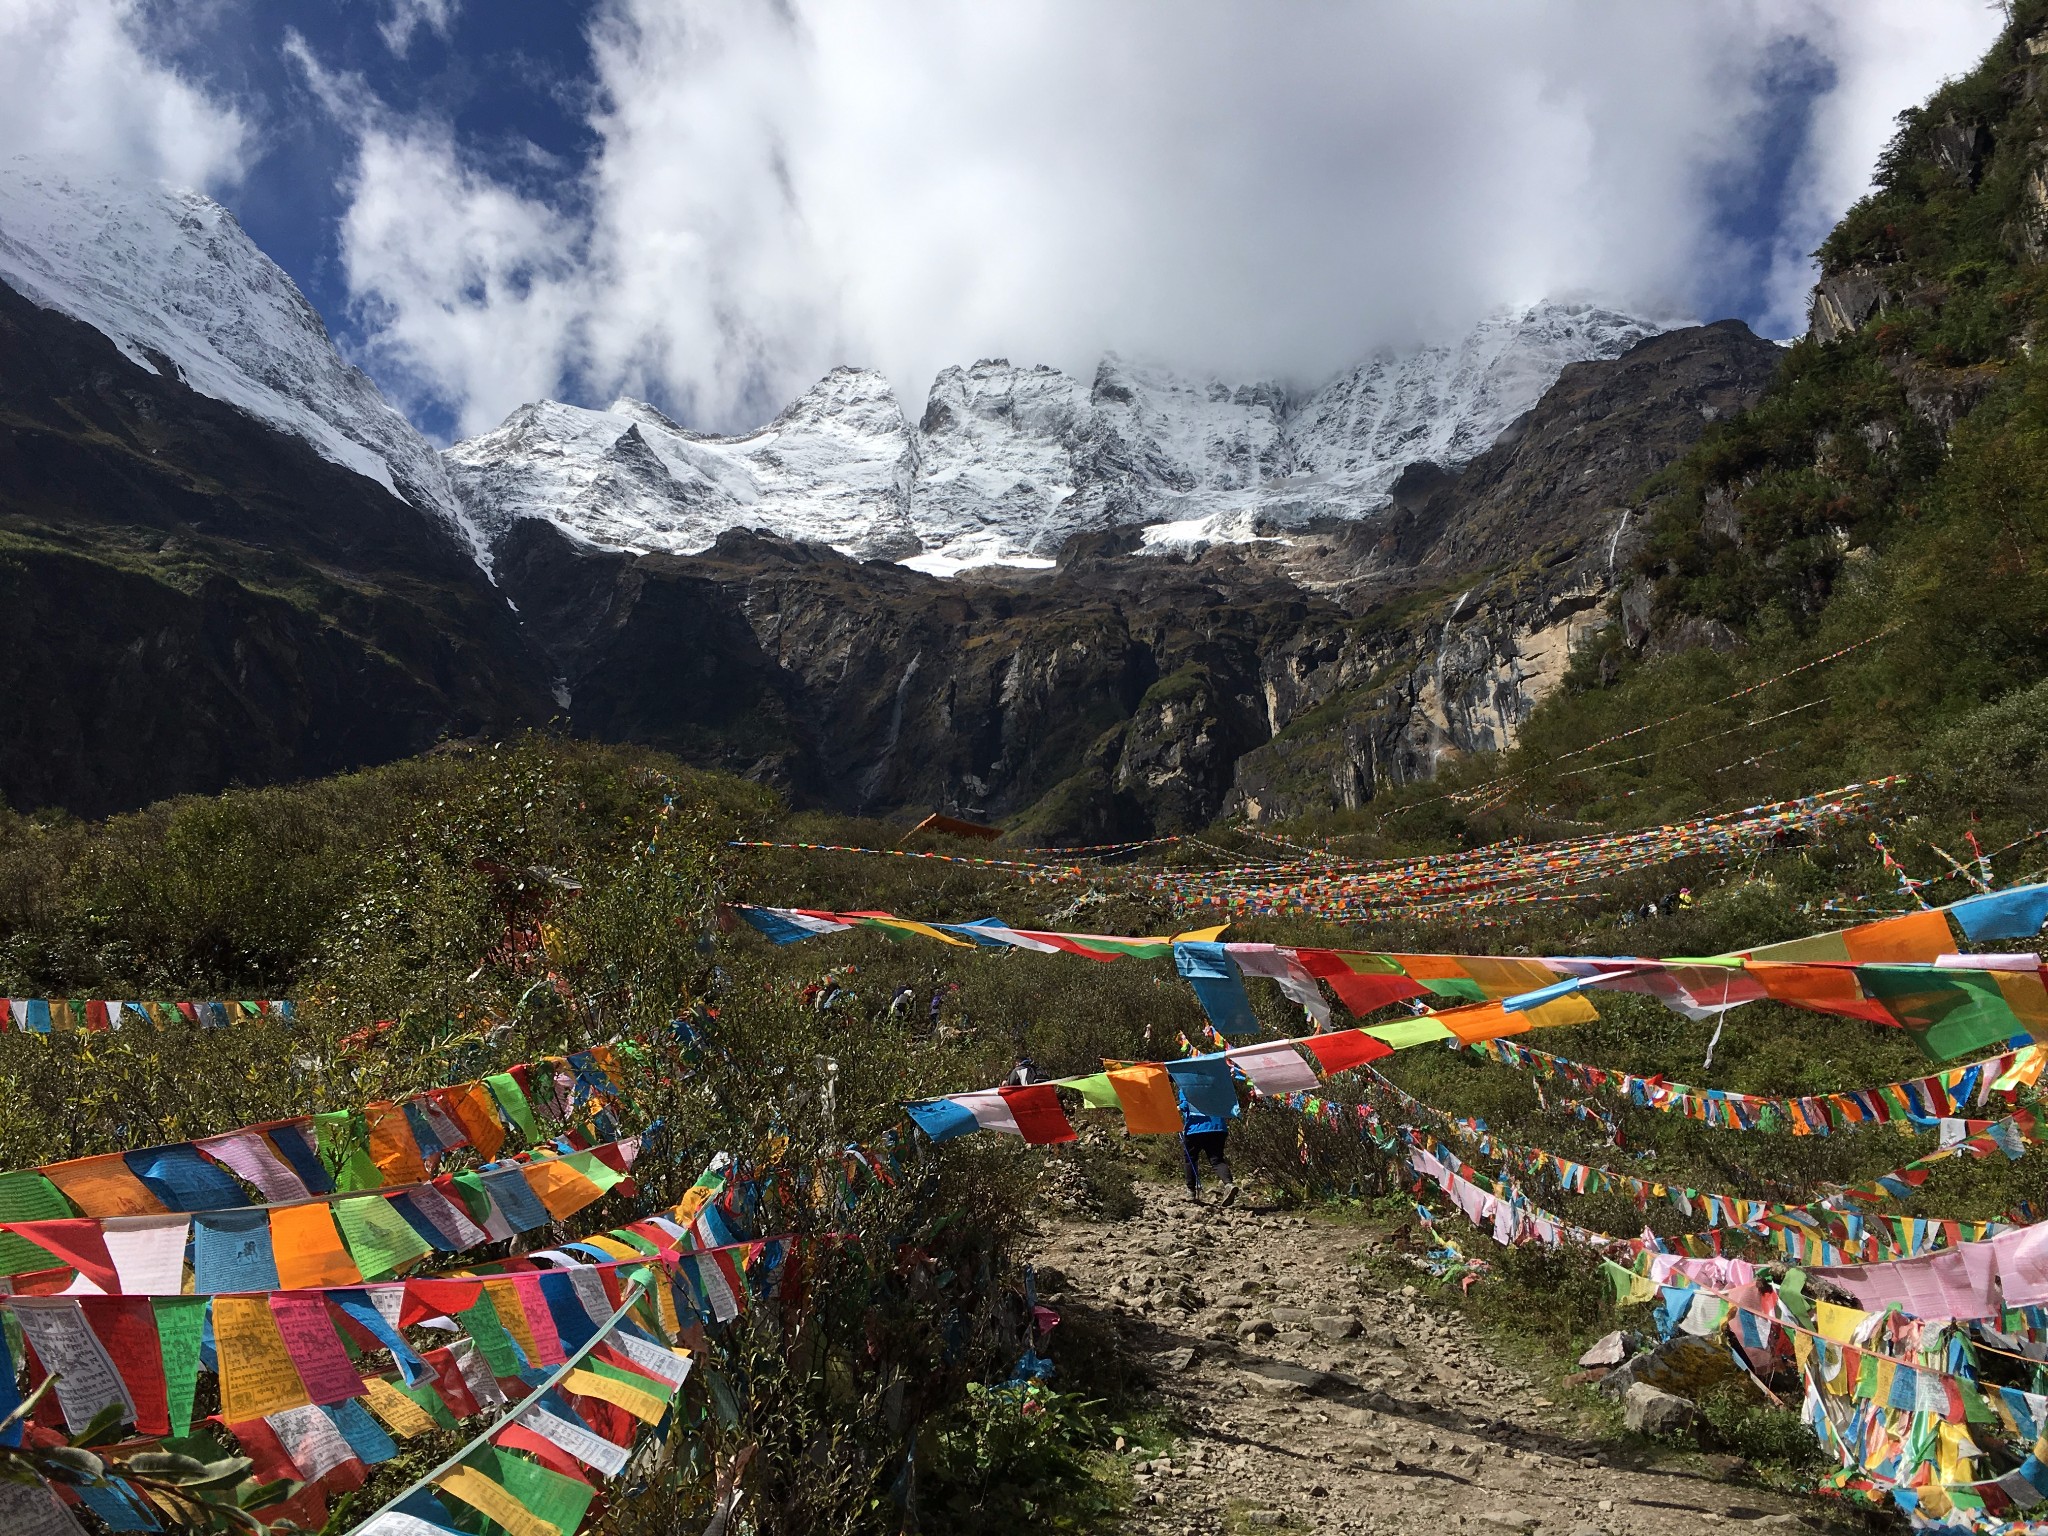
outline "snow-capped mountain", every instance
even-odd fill
[[[98,328],[132,361],[303,438],[324,457],[367,477],[445,523],[485,563],[489,547],[467,523],[439,453],[382,397],[373,381],[339,356],[320,317],[287,274],[257,247],[227,210],[199,193],[71,175],[19,158],[0,161],[0,280],[29,299]]]
[[[872,371],[838,368],[758,432],[733,438],[688,432],[647,403],[622,397],[601,412],[549,401],[523,406],[493,431],[457,444],[445,455],[455,486],[482,533],[493,538],[520,517],[541,516],[596,544],[647,551],[689,552],[705,548],[729,527],[754,527],[869,554],[909,554],[918,548],[905,511],[910,464],[907,425],[886,380]]]
[[[448,450],[456,488],[472,521],[489,536],[521,516],[545,516],[579,537],[613,547],[688,553],[707,547],[727,527],[755,527],[944,575],[985,563],[1041,565],[1076,531],[1138,525],[1149,548],[1249,538],[1325,516],[1366,517],[1384,506],[1403,467],[1422,458],[1456,469],[1496,440],[1572,362],[1617,356],[1665,327],[1598,307],[1547,302],[1490,317],[1454,345],[1379,355],[1306,395],[1272,382],[1236,383],[1104,359],[1089,385],[1055,369],[990,359],[940,372],[917,424],[907,424],[880,374],[838,368],[760,432],[730,438],[687,432],[642,403],[621,400],[602,413],[548,402],[523,407],[496,430]]]
[[[752,527],[946,575],[977,564],[1043,565],[1077,531],[1137,525],[1149,549],[1256,537],[1321,517],[1369,517],[1407,464],[1425,458],[1455,469],[1488,446],[1574,361],[1615,357],[1663,327],[1598,307],[1547,302],[1491,316],[1455,344],[1379,355],[1312,391],[1181,374],[1107,357],[1087,382],[1054,369],[990,359],[940,372],[917,423],[907,422],[888,381],[873,370],[837,368],[759,431],[728,437],[688,431],[646,403],[623,398],[601,411],[545,400],[522,407],[496,429],[439,453],[336,350],[316,310],[221,206],[198,193],[73,176],[19,159],[0,163],[0,283],[104,332],[132,360],[307,440],[325,457],[386,487],[448,526],[488,571],[493,543],[517,518],[541,517],[598,546],[683,554],[703,550],[728,528]]]

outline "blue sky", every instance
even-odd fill
[[[367,338],[339,261],[338,230],[356,144],[345,126],[322,106],[286,53],[293,34],[328,67],[355,76],[395,113],[446,119],[465,155],[538,196],[569,204],[599,142],[588,121],[594,83],[585,31],[592,7],[580,0],[502,0],[449,8],[444,31],[423,20],[411,28],[400,52],[385,33],[395,22],[391,8],[361,0],[329,4],[254,4],[219,7],[198,22],[176,18],[173,0],[158,6],[147,35],[156,53],[221,99],[245,105],[256,119],[259,145],[236,185],[216,190],[260,246],[292,275],[344,346],[359,351]],[[453,426],[449,411],[428,400],[423,425],[440,436]]]
[[[881,367],[913,413],[938,368],[996,354],[1086,373],[1105,351],[1224,376],[1313,383],[1379,348],[1447,338],[1490,310],[1547,296],[1584,298],[1660,318],[1736,316],[1781,337],[1802,326],[1809,252],[1863,186],[1895,113],[1980,56],[1999,21],[1979,0],[1701,0],[1680,7],[1586,0],[1507,8],[1472,0],[1400,6],[1251,8],[1216,0],[1018,0],[1001,6],[898,0],[12,0],[0,10],[0,142],[98,158],[113,172],[203,184],[294,277],[353,357],[434,437],[466,435],[543,394],[594,404],[633,392],[698,427],[753,426],[837,363]]]

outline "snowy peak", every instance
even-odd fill
[[[1275,381],[1234,382],[1104,357],[1087,383],[1053,368],[993,358],[940,371],[914,428],[907,424],[886,379],[871,370],[837,368],[757,433],[731,438],[689,433],[643,402],[619,400],[606,412],[527,407],[495,432],[449,450],[458,488],[473,517],[490,532],[517,516],[547,516],[585,538],[626,548],[695,552],[732,526],[752,526],[945,575],[988,562],[1042,566],[1075,532],[1136,524],[1151,548],[1260,537],[1320,517],[1367,517],[1383,508],[1402,469],[1420,459],[1457,469],[1495,441],[1575,361],[1616,357],[1663,327],[1598,307],[1547,302],[1491,316],[1454,344],[1379,355],[1304,396]],[[635,425],[646,447],[619,441]]]
[[[253,243],[227,209],[198,193],[70,175],[18,158],[0,161],[0,280],[30,300],[95,327],[141,368],[172,373],[187,386],[304,439],[324,457],[378,483],[441,522],[485,562],[488,548],[467,523],[439,453],[383,398],[369,378],[342,360],[316,311],[286,274]]]
[[[640,551],[693,552],[708,547],[727,528],[750,527],[872,553],[908,554],[916,548],[905,514],[909,436],[900,408],[881,377],[867,370],[838,368],[758,432],[730,438],[687,431],[648,403],[623,397],[601,412],[550,401],[521,407],[490,433],[457,444],[445,455],[454,486],[480,530],[493,539],[520,517],[544,517],[592,543]]]

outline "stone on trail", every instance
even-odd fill
[[[1182,1347],[1164,1353],[1157,1357],[1158,1364],[1162,1369],[1173,1372],[1181,1372],[1191,1368],[1197,1356],[1197,1350],[1192,1347]]]
[[[1310,1313],[1304,1308],[1289,1306],[1275,1306],[1270,1309],[1270,1317],[1275,1327],[1306,1326],[1310,1321]]]
[[[1691,1427],[1696,1417],[1696,1408],[1689,1400],[1639,1382],[1629,1387],[1623,1397],[1625,1423],[1631,1431],[1653,1436],[1681,1434]]]
[[[1620,1365],[1632,1353],[1631,1336],[1626,1330],[1616,1330],[1603,1337],[1584,1352],[1577,1361],[1580,1368],[1613,1367]]]
[[[1362,1327],[1356,1318],[1348,1315],[1323,1315],[1310,1318],[1310,1325],[1313,1331],[1322,1337],[1333,1340],[1347,1340],[1358,1336]]]

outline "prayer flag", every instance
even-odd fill
[[[1076,1134],[1059,1100],[1057,1089],[1048,1083],[1022,1086],[1005,1086],[998,1090],[1025,1140],[1030,1145],[1057,1144],[1076,1140]]]
[[[119,1153],[45,1165],[41,1171],[65,1194],[81,1214],[93,1217],[163,1213],[167,1206],[137,1176]]]
[[[1260,1026],[1250,1004],[1239,969],[1221,943],[1175,943],[1172,950],[1178,974],[1188,980],[1211,1023],[1222,1034],[1236,1036],[1258,1034]]]
[[[2036,884],[1969,897],[1948,909],[1971,942],[2031,937],[2039,933],[2048,918],[2048,884]]]
[[[193,1218],[195,1290],[204,1294],[263,1291],[277,1288],[279,1282],[270,1235],[269,1211],[259,1208],[196,1213]]]
[[[972,1132],[980,1128],[972,1111],[948,1099],[938,1099],[926,1102],[905,1104],[904,1108],[916,1125],[935,1143],[944,1142]]]
[[[359,1284],[365,1278],[343,1243],[328,1204],[321,1202],[272,1209],[269,1213],[271,1240],[279,1287],[287,1289]]]
[[[220,1296],[213,1300],[213,1332],[218,1361],[222,1419],[232,1422],[263,1418],[272,1413],[307,1405],[310,1399],[281,1334],[267,1296]]]
[[[1320,1086],[1320,1079],[1289,1042],[1272,1042],[1258,1045],[1234,1048],[1225,1054],[1232,1066],[1243,1073],[1261,1093],[1275,1098],[1296,1092],[1311,1091]]]
[[[1127,1135],[1158,1134],[1179,1135],[1183,1125],[1172,1078],[1164,1067],[1152,1063],[1112,1069],[1106,1074],[1114,1088],[1126,1119]]]
[[[1316,1034],[1304,1042],[1320,1063],[1325,1073],[1334,1074],[1391,1054],[1394,1048],[1386,1042],[1375,1038],[1359,1028]]]

